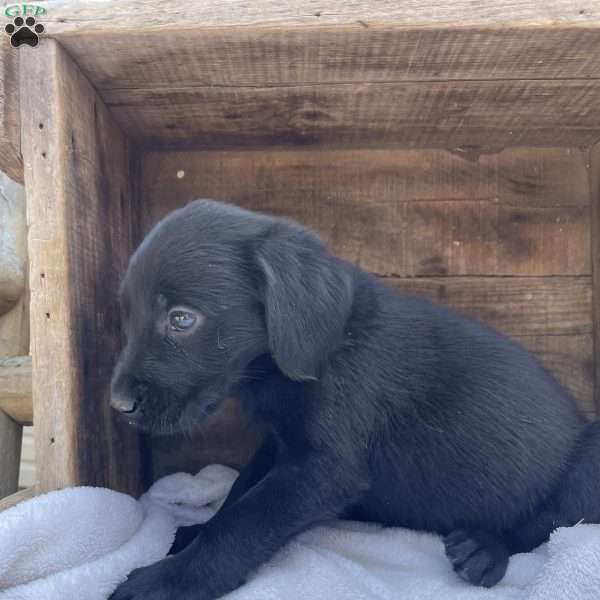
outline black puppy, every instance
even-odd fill
[[[570,397],[528,352],[499,334],[428,301],[400,295],[352,265],[331,256],[317,237],[299,225],[203,199],[174,212],[154,228],[132,257],[120,292],[127,343],[120,357],[113,379],[112,404],[130,423],[155,432],[172,432],[199,421],[230,394],[238,395],[249,413],[267,424],[272,435],[237,481],[224,508],[208,524],[182,533],[177,544],[185,550],[150,567],[134,571],[113,596],[113,600],[213,600],[239,586],[293,536],[318,523],[341,515],[443,534],[446,551],[458,575],[475,584],[491,587],[504,576],[510,553],[529,550],[546,540],[553,528],[582,520],[600,522],[600,426],[586,423]]]

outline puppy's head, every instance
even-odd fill
[[[167,433],[198,422],[215,410],[236,385],[243,383],[245,370],[251,361],[269,352],[280,370],[292,380],[317,379],[320,367],[340,339],[352,305],[353,279],[347,267],[328,253],[321,242],[310,232],[292,223],[253,213],[214,201],[202,200],[191,203],[166,217],[152,230],[131,258],[120,292],[123,327],[127,341],[114,371],[110,404],[131,423],[151,432]]]

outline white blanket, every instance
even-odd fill
[[[334,522],[305,533],[286,546],[243,587],[228,596],[228,600],[364,600],[370,599],[419,600],[598,600],[600,596],[600,525],[581,525],[557,530],[548,543],[530,553],[511,557],[507,574],[500,584],[490,590],[473,587],[461,581],[452,571],[439,538],[429,534],[348,522]],[[208,521],[218,509],[238,473],[225,467],[211,465],[194,477],[183,474],[172,475],[157,482],[139,502],[119,493],[96,488],[75,488],[52,493],[29,501],[0,514],[0,600],[105,600],[132,569],[149,564],[166,555],[178,526]]]

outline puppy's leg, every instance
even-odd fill
[[[553,530],[561,526],[571,526],[581,521],[589,523],[600,523],[600,422],[591,422],[583,431],[564,478],[556,491],[546,504],[531,519],[515,528],[506,538],[511,553],[527,552],[547,541]]]
[[[450,560],[455,571],[461,578],[470,583],[485,587],[492,587],[501,580],[505,573],[508,565],[509,555],[508,549],[502,540],[490,533],[480,530],[458,529],[445,536],[444,541],[446,554]]]
[[[302,456],[294,455],[277,464],[259,483],[235,502],[220,512],[201,529],[195,541],[182,552],[148,567],[134,571],[112,596],[111,600],[163,600],[174,598],[185,600],[214,600],[237,588],[262,564],[295,535],[318,523],[335,517],[359,499],[369,487],[366,465],[336,469],[339,464],[338,452],[327,455],[321,450],[318,456],[309,452]]]
[[[277,445],[274,436],[269,435],[254,455],[248,464],[241,470],[240,474],[234,483],[225,501],[220,510],[224,509],[240,498],[250,489],[262,480],[275,464],[277,449]],[[200,530],[205,525],[197,525],[179,528],[169,554],[176,554],[186,548],[189,544],[193,542]]]

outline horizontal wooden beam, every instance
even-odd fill
[[[103,33],[107,31],[134,32],[140,29],[174,31],[182,29],[236,27],[305,27],[350,26],[360,28],[393,25],[403,28],[454,27],[508,27],[516,25],[533,28],[591,27],[600,25],[600,13],[594,3],[582,3],[571,0],[523,0],[517,3],[512,0],[483,0],[475,3],[470,0],[437,0],[427,3],[416,0],[405,0],[400,3],[395,0],[327,0],[288,0],[284,2],[269,0],[256,0],[252,2],[208,0],[200,3],[187,4],[174,0],[142,0],[126,3],[116,0],[81,0],[75,3],[70,0],[53,0],[43,20],[52,24],[52,35]]]
[[[11,508],[24,501],[35,497],[39,492],[36,485],[27,488],[22,490],[4,498],[0,500],[0,512]]]
[[[30,355],[0,360],[0,409],[14,420],[23,425],[27,425],[33,423],[32,382],[32,364]]]

